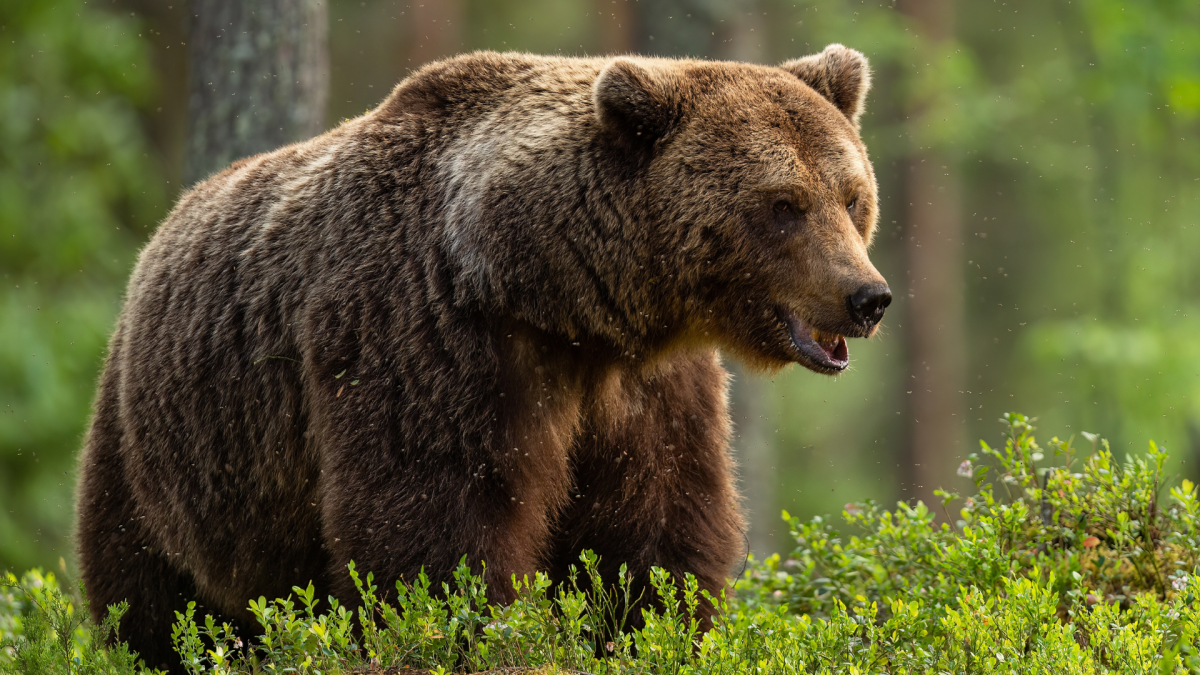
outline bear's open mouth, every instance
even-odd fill
[[[825,332],[810,326],[794,314],[785,313],[783,318],[789,332],[794,349],[802,358],[800,362],[811,369],[822,373],[838,373],[845,369],[849,364],[848,349],[844,336],[838,334]]]

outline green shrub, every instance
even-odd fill
[[[1196,486],[1187,481],[1169,491],[1167,504],[1160,500],[1166,454],[1151,441],[1147,455],[1116,461],[1106,441],[1085,433],[1091,452],[1082,458],[1072,439],[1049,441],[1050,462],[1034,437],[1030,418],[1017,414],[1004,415],[1007,435],[1003,449],[981,444],[981,455],[995,464],[978,466],[975,454],[959,470],[974,477],[978,492],[963,502],[954,526],[935,523],[935,514],[924,505],[899,504],[895,511],[883,510],[873,502],[847,505],[842,517],[857,533],[845,538],[823,517],[804,523],[787,515],[797,547],[785,560],[775,555],[755,565],[738,584],[739,602],[754,608],[776,606],[798,615],[836,620],[840,615],[866,612],[872,624],[882,625],[907,612],[913,618],[900,624],[933,650],[921,667],[934,667],[944,655],[961,654],[963,659],[997,648],[1007,639],[1034,659],[1046,657],[1045,646],[1077,644],[1081,672],[1149,672],[1157,667],[1160,655],[1184,654],[1178,660],[1192,668],[1195,648],[1197,536],[1200,514]],[[942,492],[946,518],[959,496]],[[1003,494],[998,496],[987,476],[993,475]],[[897,645],[896,657],[909,650]]]
[[[625,574],[605,593],[580,590],[602,588],[595,555],[584,553],[579,572],[590,583],[553,586],[543,574],[513,581],[518,600],[503,608],[486,603],[487,585],[462,562],[453,583],[435,589],[424,575],[387,595],[349,566],[363,603],[354,613],[330,599],[323,607],[310,585],[283,599],[260,598],[249,603],[263,630],[252,651],[228,626],[196,617],[194,604],[178,617],[172,638],[190,673],[313,673],[386,672],[407,668],[441,674],[521,667],[543,673],[714,675],[794,673],[1200,673],[1200,578],[1196,574],[1196,531],[1200,515],[1195,486],[1184,480],[1162,501],[1164,452],[1151,444],[1148,454],[1117,462],[1105,442],[1086,434],[1091,451],[1082,457],[1071,441],[1050,440],[1048,461],[1025,416],[1006,415],[1007,439],[1003,448],[987,447],[960,470],[975,477],[977,492],[964,501],[943,492],[945,514],[958,505],[956,522],[938,522],[922,503],[887,511],[872,503],[848,505],[843,516],[856,535],[843,536],[821,517],[806,523],[788,517],[797,546],[789,556],[756,561],[736,584],[736,598],[710,598],[722,612],[714,628],[701,638],[692,613],[704,597],[693,578],[676,580],[656,569],[651,585],[664,610],[645,613],[643,629],[626,631],[629,590]],[[60,593],[52,575],[31,572],[19,581],[10,574],[0,599],[0,673],[74,672],[131,675],[138,670],[127,648],[101,648],[125,609],[118,605],[99,628],[83,620],[82,601]]]
[[[89,620],[80,585],[80,596],[74,597],[62,591],[53,573],[43,573],[40,569],[27,572],[19,579],[10,573],[0,576],[0,673],[44,674],[57,673],[76,673],[82,675],[136,673],[136,656],[118,641],[114,648],[105,646],[109,637],[117,633],[119,620],[128,608],[125,603],[111,607],[107,619],[99,627]]]
[[[69,551],[76,457],[95,393],[95,383],[138,249],[170,205],[177,186],[168,185],[147,129],[156,83],[150,28],[133,16],[129,4],[75,0],[1,0],[0,5],[0,204],[0,279],[0,408],[8,414],[0,414],[0,571],[44,564]]]

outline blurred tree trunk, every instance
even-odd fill
[[[642,52],[661,56],[693,56],[754,62],[761,62],[765,56],[762,14],[757,0],[740,0],[718,4],[707,0],[665,0],[658,2],[640,2],[635,5],[639,30],[637,45]],[[740,468],[740,482],[749,529],[747,534],[750,550],[760,555],[775,552],[779,545],[772,535],[779,527],[779,509],[776,503],[777,471],[776,448],[767,430],[768,403],[764,381],[759,377],[746,373],[740,364],[728,360],[726,364],[733,376],[731,391],[731,415],[736,429],[732,445]]]
[[[327,11],[324,0],[193,0],[189,46],[189,119],[184,181],[189,186],[236,160],[314,136],[323,129],[329,79]]]
[[[767,430],[768,399],[762,378],[749,374],[736,362],[727,361],[726,365],[733,375],[730,400],[734,431],[733,448],[739,467],[741,489],[744,509],[749,527],[747,534],[749,549],[759,557],[777,552],[779,544],[773,535],[779,528],[781,510],[776,503],[778,478],[777,465],[777,449]]]
[[[414,70],[429,62],[451,56],[463,50],[464,0],[426,0],[411,4],[411,14],[412,18],[407,67]]]
[[[966,449],[965,398],[966,358],[964,319],[964,299],[963,248],[960,203],[961,188],[956,166],[944,153],[932,148],[913,148],[903,180],[909,294],[905,330],[910,377],[908,381],[910,432],[907,457],[902,461],[902,491],[907,499],[920,499],[932,507],[936,502],[932,492],[940,488],[951,489],[956,481],[954,470]],[[912,18],[920,39],[933,46],[953,37],[954,14],[952,0],[900,0],[896,7]],[[926,118],[921,102],[915,101],[907,111],[914,134],[918,124],[937,123]]]
[[[605,54],[620,54],[633,52],[636,48],[638,19],[631,0],[593,0],[592,5],[597,17],[597,30],[599,34],[600,50]]]

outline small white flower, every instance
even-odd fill
[[[1182,591],[1187,587],[1188,583],[1188,576],[1184,574],[1174,578],[1171,583],[1172,587],[1175,591]]]
[[[969,478],[973,476],[973,467],[970,460],[964,460],[959,466],[957,470],[957,476]]]

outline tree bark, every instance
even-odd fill
[[[189,125],[184,177],[185,185],[191,185],[236,160],[314,136],[323,129],[329,79],[327,8],[324,0],[193,0],[189,46]]]
[[[907,459],[908,473],[902,477],[905,497],[934,505],[934,489],[955,487],[955,469],[967,449],[964,390],[966,376],[962,244],[959,204],[960,186],[948,160],[936,151],[923,151],[910,158],[906,182],[907,253],[909,292],[905,329],[910,376],[910,455]]]
[[[730,394],[730,413],[734,423],[733,450],[739,466],[739,479],[743,500],[744,514],[749,527],[746,534],[749,549],[759,557],[777,552],[779,544],[772,535],[779,528],[781,511],[775,499],[778,491],[777,449],[767,430],[766,414],[770,411],[763,379],[747,373],[739,364],[726,362],[733,378]]]
[[[966,368],[963,251],[960,205],[961,186],[953,161],[935,148],[913,148],[904,178],[905,248],[908,266],[908,304],[904,325],[910,376],[908,386],[910,440],[902,463],[901,490],[906,499],[923,501],[932,508],[936,503],[933,491],[940,488],[951,489],[957,480],[954,471],[966,450],[965,397]],[[901,0],[897,8],[913,18],[920,39],[929,45],[953,38],[953,3],[949,0]],[[914,100],[907,111],[913,130],[928,122],[922,103]]]
[[[414,70],[425,64],[435,60],[451,56],[463,50],[463,30],[464,2],[460,0],[427,0],[411,4],[411,47],[409,51],[407,67]]]
[[[637,44],[638,18],[631,0],[593,0],[592,5],[596,15],[600,49],[603,54],[622,54],[634,52]]]

